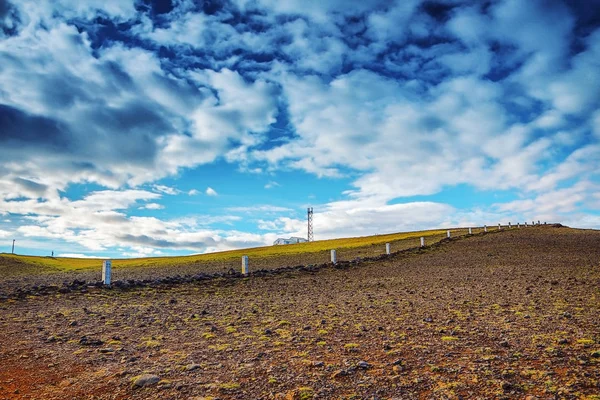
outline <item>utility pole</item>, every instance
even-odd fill
[[[13,239],[12,250],[12,254],[14,254],[14,249],[15,239]]]
[[[307,223],[308,233],[307,238],[308,242],[310,242],[314,241],[313,226],[313,208],[311,207],[307,209]]]

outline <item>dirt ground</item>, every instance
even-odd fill
[[[416,399],[491,399],[600,399],[600,232],[540,226],[452,240],[437,247],[399,255],[386,260],[311,272],[291,272],[283,275],[232,280],[219,279],[191,284],[167,285],[127,290],[89,288],[85,293],[61,293],[0,302],[0,399]]]

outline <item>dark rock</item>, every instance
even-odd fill
[[[360,361],[357,363],[357,367],[363,369],[367,369],[371,368],[371,365],[365,361]]]
[[[139,376],[132,379],[132,386],[135,390],[135,388],[140,388],[157,384],[160,380],[160,378],[155,375],[145,374],[140,376]]]
[[[185,370],[188,371],[193,371],[200,368],[201,366],[198,364],[193,363],[185,366]]]
[[[86,336],[82,336],[79,342],[79,343],[84,346],[99,346],[103,344],[103,341],[98,339],[88,338]]]

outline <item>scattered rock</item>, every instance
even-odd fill
[[[193,363],[185,366],[185,370],[188,371],[193,371],[200,368],[201,366],[198,364]]]
[[[115,351],[113,348],[103,348],[98,350],[101,353],[111,353]]]
[[[348,376],[349,374],[349,372],[347,370],[341,369],[334,372],[331,377],[332,379],[336,379],[342,377]]]
[[[565,345],[569,343],[568,339],[564,338],[563,338],[559,340],[558,341],[557,343],[561,345]]]
[[[316,361],[314,362],[313,363],[313,367],[323,367],[325,365],[324,362],[320,361]]]
[[[428,323],[432,323],[433,322],[433,318],[430,316],[428,316],[424,318],[423,321]]]
[[[365,361],[360,361],[357,363],[357,367],[363,369],[367,369],[371,367],[371,365]]]
[[[265,329],[264,334],[267,335],[272,335],[273,332],[269,329]]]
[[[103,341],[98,339],[89,338],[83,335],[78,343],[84,346],[99,346],[103,344]]]
[[[132,381],[132,388],[140,388],[157,384],[160,380],[159,376],[149,374],[145,374],[133,378]]]
[[[570,319],[568,318],[572,318],[572,314],[568,312],[564,312],[562,316],[565,318]]]
[[[499,342],[499,344],[501,347],[505,347],[505,348],[509,347],[509,342],[507,340],[503,340]]]

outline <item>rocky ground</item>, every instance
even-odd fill
[[[370,399],[459,398],[600,399],[600,232],[543,226],[446,241],[424,250],[404,252],[386,259],[313,269],[291,269],[279,274],[232,279],[227,277],[176,284],[166,283],[124,290],[94,288],[0,301],[0,399],[127,399],[312,399]]]

